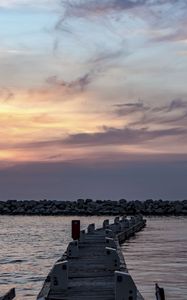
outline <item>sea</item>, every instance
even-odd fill
[[[0,216],[0,295],[7,291],[10,287],[16,287],[17,300],[35,300],[42,286],[44,280],[56,260],[61,257],[71,239],[71,219],[81,219],[81,228],[84,230],[89,223],[95,223],[97,227],[101,226],[104,219],[108,218],[112,221],[112,217],[103,217],[91,216],[87,217],[43,216]],[[165,289],[166,300],[187,300],[187,218],[183,217],[147,217],[147,224],[146,228],[127,241],[122,245],[122,249],[129,272],[132,276],[138,288],[145,300],[155,300],[155,282]]]

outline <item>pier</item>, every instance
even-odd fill
[[[102,228],[95,229],[95,224],[90,224],[86,230],[80,231],[80,223],[78,220],[72,221],[72,233],[73,241],[69,243],[66,251],[51,269],[36,300],[144,300],[136,286],[127,269],[120,245],[137,232],[144,228],[146,224],[146,220],[140,215],[129,218],[123,217],[122,218],[116,217],[111,225],[108,220],[104,220]]]

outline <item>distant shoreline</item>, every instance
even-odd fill
[[[69,216],[67,215],[90,216],[95,215],[99,216],[106,215],[129,215],[140,214],[149,216],[169,216],[173,215],[177,216],[180,215],[187,216],[187,200],[176,201],[156,200],[148,199],[150,200],[141,201],[137,200],[133,201],[128,201],[124,199],[120,199],[119,201],[105,200],[97,200],[95,201],[91,199],[79,199],[76,201],[68,201],[46,200],[42,200],[38,201],[34,200],[14,200],[0,201],[0,215],[46,215],[44,216],[56,215]]]

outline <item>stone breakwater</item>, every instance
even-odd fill
[[[38,201],[34,200],[28,200],[18,201],[16,200],[0,201],[0,214],[3,215],[83,215],[81,216],[88,215],[132,215],[136,214],[165,216],[166,215],[187,215],[187,200],[179,201],[148,200],[144,201],[134,200],[136,201],[129,201],[122,199],[118,201],[106,200],[98,200],[94,201],[91,199],[79,199],[76,201],[68,201],[46,200],[42,200]]]

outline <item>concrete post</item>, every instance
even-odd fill
[[[109,224],[109,220],[107,219],[103,221],[103,229],[104,229],[108,228]]]
[[[125,220],[121,221],[121,224],[122,230],[129,228],[129,223],[128,219],[124,219]]]
[[[135,225],[136,221],[136,218],[135,217],[131,217],[130,222],[132,225]]]
[[[110,225],[109,227],[114,233],[118,233],[121,232],[121,224],[116,222],[116,223]]]
[[[91,224],[89,224],[87,229],[88,233],[94,233],[95,229],[95,224],[93,223]]]
[[[113,238],[115,236],[113,231],[110,229],[106,229],[105,231],[106,237]]]
[[[113,238],[106,237],[105,240],[107,248],[108,247],[116,249],[117,247],[117,246]]]
[[[109,247],[104,248],[106,249],[106,264],[109,270],[115,270],[119,269],[120,265],[120,260],[117,252],[116,249],[111,248]]]
[[[137,300],[137,289],[131,277],[128,273],[117,271],[115,271],[115,300]]]
[[[120,222],[119,217],[115,217],[114,222],[116,224],[118,224]]]
[[[59,261],[61,262],[56,262],[50,274],[51,284],[51,290],[56,292],[57,291],[66,290],[68,287],[68,261]]]
[[[126,220],[126,216],[124,216],[126,215],[122,216],[121,221],[122,222],[124,222]]]
[[[77,258],[79,257],[79,253],[78,242],[77,240],[70,242],[67,249],[67,256],[70,258]]]

